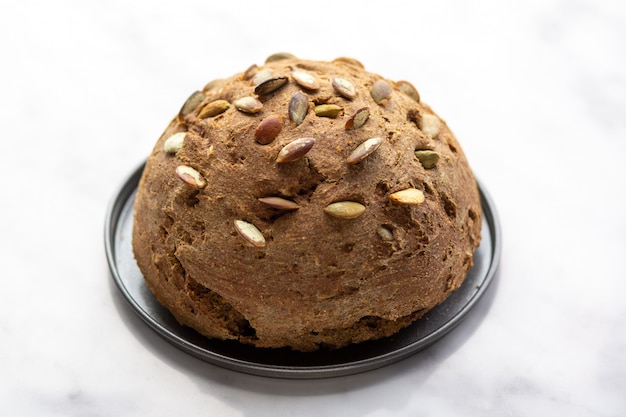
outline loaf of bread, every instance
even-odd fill
[[[480,239],[482,213],[477,185],[461,147],[444,121],[422,102],[415,87],[407,81],[392,81],[366,71],[360,61],[341,57],[330,62],[302,60],[288,54],[274,54],[261,66],[254,65],[230,78],[215,80],[191,95],[163,133],[146,162],[135,200],[132,242],[135,258],[151,292],[179,321],[210,338],[231,339],[263,348],[287,347],[301,351],[334,348],[393,335],[447,298],[464,281]]]

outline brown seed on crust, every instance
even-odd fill
[[[231,106],[229,102],[225,100],[216,100],[209,103],[204,106],[200,111],[198,115],[199,119],[205,119],[209,117],[214,117],[226,111]]]
[[[288,112],[290,120],[297,126],[301,124],[304,120],[308,112],[309,108],[309,100],[308,96],[301,92],[297,92],[293,94],[288,107]]]
[[[414,188],[409,188],[399,191],[398,191],[389,195],[389,199],[394,202],[401,204],[411,205],[415,205],[423,203],[425,201],[425,197],[422,191]]]
[[[325,117],[336,118],[340,114],[343,109],[340,106],[332,104],[321,104],[314,107],[314,111],[317,116],[321,117]]]
[[[296,82],[298,84],[302,87],[308,90],[316,90],[320,88],[320,85],[316,78],[306,72],[298,70],[291,70],[292,77]]]
[[[280,53],[275,53],[266,58],[265,63],[269,63],[282,60],[291,59],[296,59],[298,58],[294,55],[290,53],[284,52],[278,52]]]
[[[246,113],[257,113],[261,111],[263,107],[263,105],[259,100],[254,97],[250,96],[246,96],[239,99],[234,102],[235,107],[240,111]]]
[[[355,113],[346,121],[345,125],[345,129],[347,130],[360,128],[365,124],[369,117],[369,107],[362,107],[357,109]]]
[[[397,82],[396,81],[396,85],[400,91],[412,98],[412,99],[418,103],[420,103],[420,96],[417,90],[411,83],[407,81],[402,80]]]
[[[357,202],[351,201],[343,201],[330,204],[324,208],[324,212],[333,217],[343,219],[353,219],[363,214],[365,210],[365,206]]]
[[[425,169],[431,169],[435,167],[440,157],[439,153],[431,150],[416,150],[415,155]]]
[[[392,89],[390,85],[386,81],[382,80],[377,80],[373,85],[371,89],[370,93],[372,97],[377,104],[385,104],[390,98],[392,93]]]
[[[336,92],[342,96],[350,100],[354,99],[357,95],[356,90],[353,84],[347,80],[342,78],[336,77],[332,79],[332,85]]]
[[[255,140],[260,144],[265,145],[271,143],[281,131],[283,126],[283,117],[280,115],[270,115],[260,122],[255,131]]]
[[[206,97],[204,93],[200,91],[196,91],[190,95],[181,108],[179,112],[179,116],[181,119],[185,117],[194,111],[201,103]]]
[[[266,95],[271,93],[279,89],[289,82],[287,77],[277,77],[275,78],[270,78],[257,85],[254,90],[255,94],[260,95]]]
[[[300,208],[300,206],[294,202],[280,197],[276,197],[270,196],[272,197],[264,197],[258,198],[258,201],[267,205],[274,208],[278,209],[291,211],[296,210]]]
[[[305,138],[300,138],[293,141],[283,147],[279,153],[276,159],[276,163],[285,163],[294,161],[301,158],[308,153],[315,143],[315,139],[310,137]]]
[[[206,181],[202,175],[198,171],[193,168],[186,165],[179,165],[176,169],[176,173],[180,179],[188,185],[200,189],[206,187]]]
[[[242,220],[235,220],[234,225],[236,230],[245,240],[251,244],[256,247],[263,247],[266,245],[266,241],[263,235],[257,227],[250,223],[246,222]]]
[[[367,140],[358,145],[345,161],[349,164],[355,164],[363,160],[375,151],[379,147],[383,140],[379,137],[375,137]]]

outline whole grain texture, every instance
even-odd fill
[[[191,95],[160,137],[147,161],[138,189],[132,238],[135,258],[150,290],[178,321],[211,338],[230,339],[263,348],[286,347],[303,351],[337,347],[392,335],[447,298],[464,280],[480,241],[481,209],[476,183],[461,147],[447,125],[421,100],[413,84],[403,81],[398,83],[366,71],[358,60],[342,57],[331,62],[305,61],[281,52],[260,66],[254,65],[229,78],[216,80]]]

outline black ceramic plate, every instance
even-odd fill
[[[329,377],[353,374],[385,366],[417,352],[437,341],[455,327],[465,316],[482,296],[493,278],[498,265],[501,249],[500,227],[494,205],[486,191],[479,185],[483,213],[482,238],[481,244],[474,256],[474,264],[462,286],[441,304],[408,327],[391,337],[359,344],[336,350],[310,353],[295,352],[287,349],[259,349],[232,341],[211,340],[178,323],[169,312],[158,303],[144,283],[143,277],[135,262],[131,247],[133,205],[137,186],[144,166],[142,163],[130,176],[113,199],[107,213],[105,228],[105,249],[112,276],[122,294],[139,316],[160,335],[179,348],[205,361],[230,369],[256,375],[299,379]]]

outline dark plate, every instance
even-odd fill
[[[230,369],[256,375],[300,379],[329,377],[353,374],[385,366],[420,351],[441,338],[456,326],[466,315],[486,291],[496,272],[501,252],[500,227],[493,202],[479,183],[481,202],[483,210],[482,241],[474,256],[474,264],[462,286],[441,304],[408,327],[391,337],[359,344],[336,350],[307,353],[296,352],[286,349],[261,349],[231,341],[209,340],[186,326],[181,326],[166,309],[159,304],[147,287],[134,259],[131,246],[133,207],[137,186],[145,164],[141,164],[128,178],[113,199],[107,213],[105,228],[105,250],[112,276],[122,294],[139,316],[160,335],[179,348],[205,361]]]

